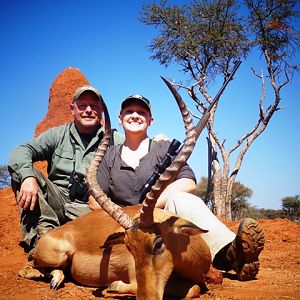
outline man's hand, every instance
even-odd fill
[[[26,178],[25,178],[21,185],[20,192],[17,199],[19,206],[26,210],[28,209],[33,210],[36,204],[38,197],[38,191],[39,189],[37,181],[35,177],[28,177]]]
[[[153,141],[155,142],[164,141],[170,141],[169,137],[165,136],[167,135],[161,134],[157,134],[157,135],[153,137]]]

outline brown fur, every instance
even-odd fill
[[[146,230],[132,228],[126,231],[124,244],[124,229],[101,208],[74,220],[43,235],[38,242],[36,247],[30,258],[30,266],[27,266],[20,271],[21,276],[32,279],[44,277],[44,268],[51,268],[53,277],[51,284],[51,288],[58,288],[64,280],[63,270],[70,269],[71,276],[80,284],[93,287],[108,286],[109,291],[117,293],[126,293],[137,294],[137,289],[136,277],[139,286],[137,299],[161,299],[167,282],[171,274],[175,273],[195,283],[202,283],[206,273],[209,269],[211,261],[209,249],[201,237],[201,230],[191,223],[160,209],[155,209],[154,219],[157,223]],[[139,212],[140,206],[131,206],[123,209],[131,218]],[[181,292],[172,290],[177,294]],[[135,263],[138,267],[135,270]]]

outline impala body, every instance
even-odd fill
[[[52,277],[51,286],[54,290],[61,285],[64,279],[64,272],[69,271],[73,279],[82,285],[96,287],[103,287],[108,286],[108,291],[118,293],[126,293],[137,294],[137,284],[136,277],[138,277],[138,284],[144,287],[142,295],[146,295],[144,290],[161,295],[152,297],[153,300],[161,298],[169,277],[173,271],[184,278],[191,280],[191,285],[203,283],[204,275],[209,269],[211,261],[209,249],[201,237],[202,231],[191,223],[160,209],[155,209],[154,219],[158,221],[152,228],[141,233],[133,229],[126,231],[103,210],[96,210],[51,231],[41,237],[34,251],[30,257],[29,265],[20,271],[20,276],[32,279],[44,278],[50,268]],[[124,208],[125,212],[130,216],[137,214],[140,208],[138,205]],[[170,293],[179,295],[186,293],[177,283]],[[137,271],[139,275],[144,274],[144,276],[136,276]],[[147,297],[142,299],[151,299],[148,295]]]

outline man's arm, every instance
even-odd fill
[[[20,207],[26,210],[28,209],[33,210],[36,204],[38,197],[38,189],[39,189],[34,170],[33,166],[33,162],[41,160],[48,160],[53,150],[56,143],[56,139],[57,133],[54,133],[53,130],[49,130],[31,141],[32,142],[25,143],[16,147],[12,152],[10,156],[8,165],[8,169],[13,180],[20,183],[20,193],[18,194],[17,201]]]
[[[36,202],[38,198],[38,184],[34,174],[33,165],[33,149],[31,145],[32,144],[36,143],[34,141],[30,143],[23,144],[15,148],[11,154],[8,165],[8,169],[13,180],[20,183],[20,190],[16,199],[18,206],[26,210],[28,209],[33,210],[35,206]]]
[[[20,145],[15,148],[11,153],[8,164],[11,175],[13,172],[13,176],[18,176],[12,178],[18,182],[22,182],[25,178],[30,177],[34,177],[33,163],[37,161],[50,160],[55,149],[57,143],[57,139],[62,133],[59,128],[51,128],[42,134],[38,137],[29,142]]]

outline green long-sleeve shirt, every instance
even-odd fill
[[[16,147],[12,152],[10,156],[8,165],[11,175],[15,181],[21,182],[27,177],[34,176],[33,163],[37,161],[42,161],[46,160],[48,163],[48,178],[57,185],[63,187],[68,187],[70,175],[74,168],[74,161],[75,163],[75,171],[80,173],[85,174],[90,161],[93,157],[96,150],[103,135],[103,127],[99,128],[98,132],[90,141],[86,148],[85,147],[73,122],[57,127],[51,128],[30,142],[25,143]],[[121,143],[124,139],[122,135],[117,132],[114,132],[114,144],[116,145]],[[75,152],[73,149],[72,143],[74,140]]]

